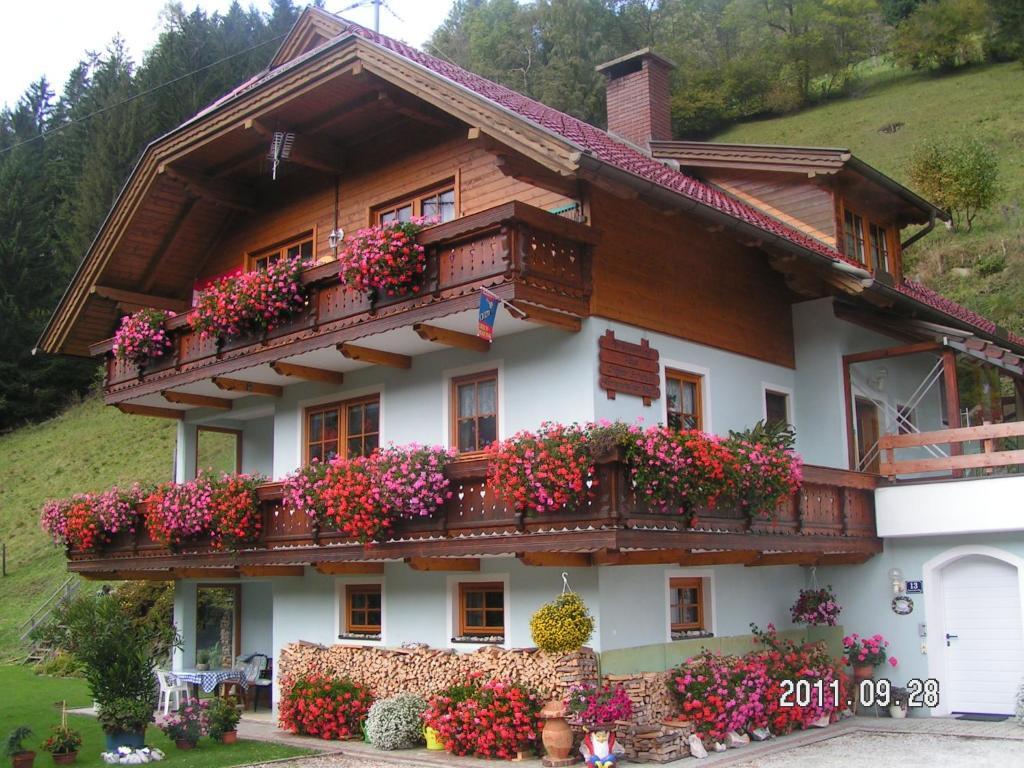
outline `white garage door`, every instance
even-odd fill
[[[1016,568],[1002,561],[982,556],[970,556],[956,561],[944,568],[941,576],[947,640],[946,655],[947,678],[941,695],[952,712],[1010,714],[1014,712],[1015,693],[1024,675],[1024,626],[1022,620],[1018,573]]]

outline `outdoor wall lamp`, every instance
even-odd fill
[[[905,589],[905,583],[901,569],[897,568],[891,568],[888,573],[891,586],[894,595],[899,595],[903,593]]]
[[[328,245],[331,250],[336,250],[341,242],[345,238],[345,234],[344,230],[340,228],[336,228],[331,231],[328,236]]]

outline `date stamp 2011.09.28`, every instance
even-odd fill
[[[779,707],[801,707],[816,706],[820,708],[829,707],[838,709],[853,708],[856,703],[862,707],[887,706],[904,703],[907,708],[937,708],[940,698],[939,682],[932,678],[911,678],[904,689],[897,688],[887,678],[862,680],[849,690],[844,698],[838,679],[827,683],[821,680],[782,680]]]

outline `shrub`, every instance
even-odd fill
[[[519,684],[500,680],[493,680],[481,686],[472,684],[453,687],[431,698],[424,716],[424,724],[436,730],[447,751],[453,754],[512,759],[516,757],[520,749],[535,742],[539,733],[538,714],[541,706],[536,693]]]
[[[392,698],[379,700],[371,706],[366,722],[366,735],[375,748],[384,750],[407,749],[420,745],[424,741],[422,716],[427,704],[423,697],[413,694],[404,694]]]
[[[234,698],[217,696],[210,700],[206,714],[207,733],[213,740],[220,740],[225,733],[235,731],[240,720],[241,713]]]
[[[959,230],[965,224],[968,232],[972,229],[975,216],[994,202],[1000,192],[998,183],[999,161],[994,152],[974,137],[964,136],[955,139],[926,141],[915,147],[908,164],[908,174],[913,185],[929,199],[952,214],[955,228]]]
[[[174,347],[165,326],[166,321],[175,313],[147,308],[123,317],[115,334],[112,350],[115,357],[120,360],[124,360],[139,366],[143,366],[152,359],[162,358]]]
[[[294,733],[316,736],[326,740],[348,739],[359,735],[363,723],[373,702],[373,696],[367,688],[346,678],[334,679],[317,675],[307,675],[294,680],[282,680],[282,698],[279,707],[279,719],[281,727]]]
[[[565,653],[579,649],[590,639],[594,626],[593,619],[581,597],[573,592],[567,592],[542,606],[532,616],[530,622],[531,637],[536,645],[545,652]]]
[[[488,447],[487,452],[490,462],[488,479],[494,486],[498,495],[515,510],[533,515],[557,512],[580,507],[591,497],[593,484],[593,462],[587,444],[587,432],[576,424],[567,426],[549,422],[541,425],[539,431],[520,431],[508,439],[497,442]]]
[[[135,698],[121,697],[101,702],[98,709],[97,718],[104,731],[108,733],[127,732],[135,732],[143,730],[147,724],[153,721],[153,703],[150,698]]]
[[[893,56],[898,64],[916,69],[936,68],[946,70],[985,60],[984,46],[989,14],[985,0],[938,0],[919,5],[905,22],[898,25],[893,46]]]

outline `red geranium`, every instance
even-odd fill
[[[446,750],[453,754],[514,759],[522,748],[534,744],[540,731],[538,718],[540,702],[536,693],[519,684],[502,680],[493,680],[481,686],[473,684],[456,686],[431,698],[424,714],[424,723],[436,731]]]
[[[381,486],[376,480],[373,458],[359,457],[348,459],[336,457],[331,461],[321,487],[321,494],[327,518],[340,530],[364,543],[379,539],[392,525],[391,515],[381,502]]]
[[[369,689],[347,678],[335,679],[319,675],[308,675],[294,679],[286,677],[281,681],[281,699],[279,709],[279,722],[281,727],[294,733],[317,736],[325,740],[349,739],[359,735],[373,701],[373,696]]]
[[[391,296],[410,290],[414,293],[420,292],[420,280],[426,268],[426,256],[424,247],[416,242],[416,236],[427,220],[417,218],[407,222],[398,221],[380,224],[360,230],[348,241],[346,246],[338,255],[341,281],[359,291],[376,291]]]

